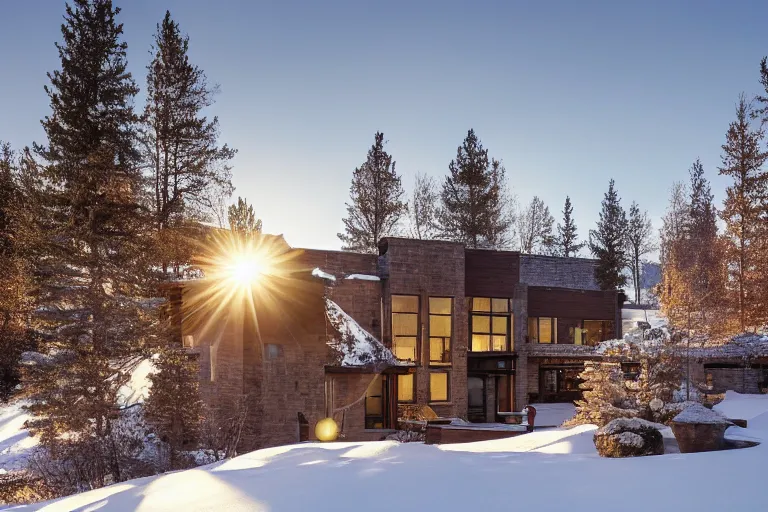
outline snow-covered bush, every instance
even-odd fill
[[[423,442],[425,439],[425,433],[413,430],[399,430],[392,434],[389,435],[384,439],[389,440],[394,440],[402,443],[419,442]]]
[[[613,340],[602,343],[597,350],[603,357],[601,361],[588,362],[580,376],[582,380],[583,399],[576,402],[576,415],[565,424],[570,425],[589,423],[602,426],[617,418],[638,417],[657,422],[670,420],[669,414],[664,412],[664,405],[675,401],[675,392],[680,387],[682,363],[672,341],[673,336],[667,328],[653,330],[650,334],[628,336],[622,340]],[[635,364],[640,371],[624,373],[622,363]]]

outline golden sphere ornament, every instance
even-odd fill
[[[328,417],[319,421],[316,425],[315,430],[315,434],[318,440],[325,442],[335,441],[337,438],[339,433],[339,429],[337,424],[333,418]]]

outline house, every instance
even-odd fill
[[[472,250],[459,243],[396,238],[381,239],[378,255],[291,248],[281,237],[266,236],[261,240],[272,267],[245,293],[234,293],[243,283],[237,277],[214,284],[210,278],[177,282],[171,295],[180,336],[200,361],[200,388],[203,399],[217,409],[221,417],[243,416],[245,426],[241,442],[243,450],[299,441],[302,423],[308,422],[311,437],[317,420],[333,416],[347,440],[378,440],[393,429],[405,410],[426,404],[440,416],[465,418],[475,422],[497,422],[503,412],[519,411],[529,403],[570,401],[580,396],[578,376],[585,361],[598,357],[592,347],[601,341],[621,336],[621,310],[624,299],[622,292],[600,290],[593,279],[595,260],[526,255],[514,251]]]

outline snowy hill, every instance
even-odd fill
[[[676,454],[630,459],[602,459],[595,453],[592,437],[595,427],[587,425],[568,429],[543,430],[514,438],[457,445],[429,446],[418,443],[402,444],[392,441],[361,443],[308,443],[261,450],[205,467],[127,482],[48,503],[18,508],[18,510],[73,511],[183,510],[187,512],[207,510],[243,511],[248,510],[292,511],[315,510],[354,511],[416,510],[420,509],[454,511],[523,509],[585,511],[608,510],[761,510],[768,506],[768,489],[764,484],[764,461],[768,459],[768,443],[751,448],[699,454]],[[728,397],[719,408],[738,407],[741,414],[755,418],[768,413],[768,399],[739,396]],[[729,428],[728,436],[768,441],[768,422],[760,422],[752,429]]]

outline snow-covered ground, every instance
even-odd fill
[[[252,510],[289,511],[316,510],[352,511],[363,510],[421,509],[453,511],[513,509],[586,511],[607,510],[637,511],[654,510],[763,510],[768,507],[768,488],[765,484],[764,468],[768,455],[768,421],[758,422],[748,429],[729,428],[729,437],[767,441],[757,447],[698,454],[678,454],[626,459],[602,459],[596,454],[592,440],[595,426],[544,430],[513,438],[457,445],[429,446],[419,443],[400,444],[393,441],[361,443],[309,443],[261,450],[196,469],[126,482],[52,502],[23,507],[18,510],[71,511],[225,510],[229,512]],[[719,407],[724,414],[732,407],[742,417],[758,420],[768,415],[768,399],[732,394]]]
[[[28,459],[39,443],[39,439],[30,435],[24,423],[31,418],[31,414],[24,408],[30,404],[25,400],[18,400],[8,404],[0,406],[0,474],[24,469]],[[156,371],[149,358],[135,362],[128,381],[118,389],[117,398],[117,404],[121,407],[129,407],[142,403],[148,395],[151,387],[150,375]]]
[[[532,404],[536,411],[536,415],[534,421],[535,426],[539,428],[548,427],[558,427],[565,421],[570,419],[575,415],[576,409],[571,401],[566,403],[548,403]]]

